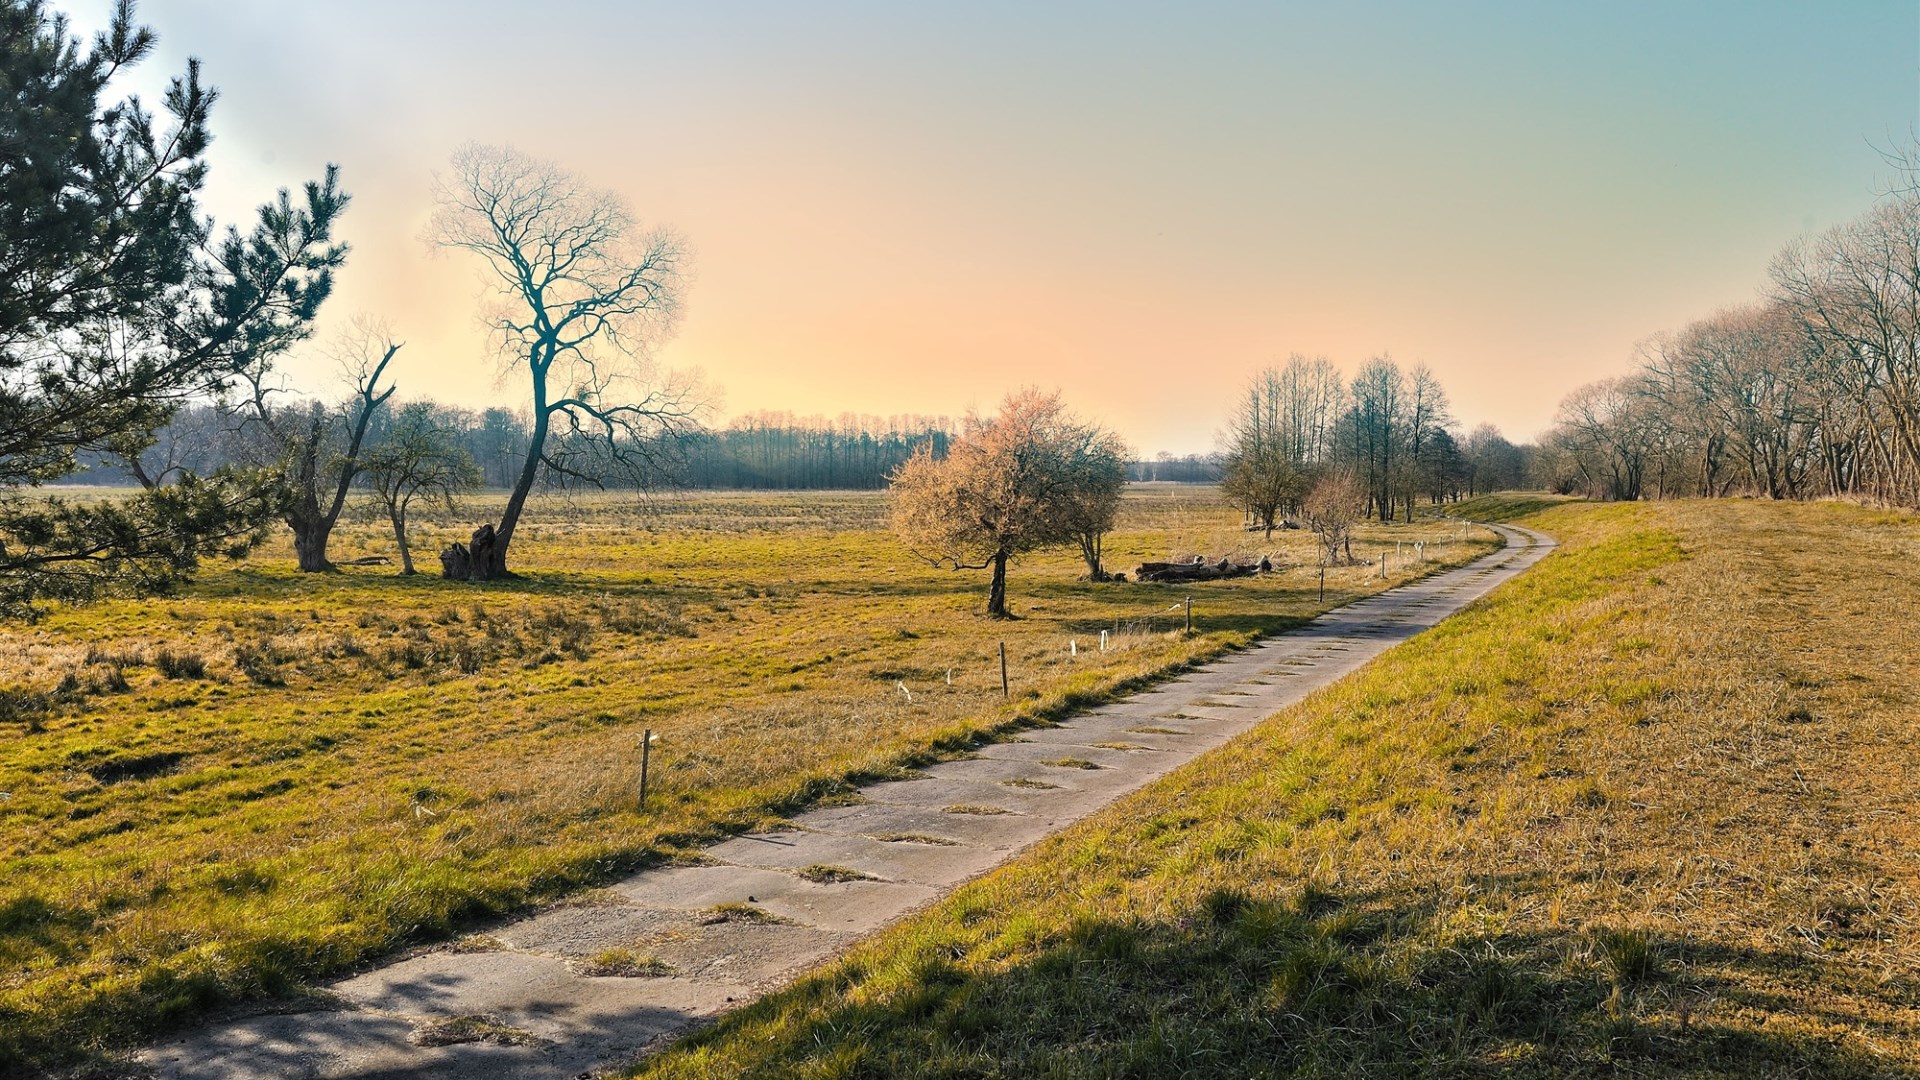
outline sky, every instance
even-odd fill
[[[681,322],[657,361],[703,374],[722,418],[753,411],[952,415],[993,408],[1009,389],[1037,384],[1122,433],[1142,456],[1210,451],[1230,403],[1256,371],[1296,353],[1328,355],[1350,372],[1376,354],[1433,368],[1464,425],[1492,422],[1517,441],[1537,436],[1571,388],[1630,369],[1636,341],[1762,294],[1769,260],[1788,240],[1862,214],[1890,178],[1880,151],[1911,144],[1920,126],[1920,5],[1905,2],[1708,2],[924,3],[329,0],[144,0],[137,14],[161,36],[160,48],[123,86],[149,94],[194,55],[219,91],[206,207],[224,223],[336,162],[354,202],[340,229],[354,248],[325,317],[334,325],[359,312],[386,320],[406,346],[395,363],[401,393],[469,406],[524,401],[523,377],[501,372],[478,321],[481,282],[472,259],[425,245],[433,176],[463,142],[513,145],[621,194],[642,221],[672,227],[694,253]],[[317,353],[288,361],[289,378],[313,393],[337,391]],[[82,30],[101,25],[109,0],[56,0]]]

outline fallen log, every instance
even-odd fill
[[[1134,572],[1134,580],[1144,582],[1184,582],[1218,580],[1251,576],[1272,571],[1272,564],[1268,557],[1263,556],[1255,563],[1234,563],[1227,556],[1211,563],[1197,558],[1191,563],[1150,562],[1139,565]]]

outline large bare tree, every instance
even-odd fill
[[[454,153],[449,174],[436,178],[436,209],[427,234],[432,245],[477,255],[484,265],[492,299],[486,319],[503,363],[523,370],[528,380],[530,419],[526,451],[501,520],[475,531],[470,545],[454,544],[441,554],[445,576],[482,581],[507,576],[510,543],[534,486],[544,479],[602,485],[610,479],[639,486],[652,480],[661,456],[697,425],[698,401],[692,384],[660,373],[650,361],[650,347],[670,332],[677,310],[684,251],[680,240],[667,230],[641,228],[623,198],[553,164],[505,147],[469,145]]]

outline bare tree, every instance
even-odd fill
[[[387,513],[402,560],[402,575],[415,574],[407,533],[407,516],[415,499],[439,500],[452,510],[457,496],[480,486],[481,473],[471,454],[460,443],[460,431],[437,416],[435,406],[429,402],[413,402],[402,408],[383,439],[367,456],[366,472],[379,504]]]
[[[1575,474],[1571,486],[1593,497],[1632,501],[1644,495],[1650,463],[1658,459],[1667,436],[1663,425],[1648,404],[1651,399],[1639,377],[1620,377],[1578,387],[1562,401],[1555,427],[1548,437]]]
[[[379,323],[359,319],[341,336],[337,358],[354,385],[353,395],[337,409],[317,401],[281,406],[270,399],[280,389],[273,381],[273,367],[264,363],[251,365],[240,374],[247,395],[242,401],[221,403],[240,444],[257,465],[279,468],[282,479],[282,518],[293,532],[297,566],[303,572],[323,572],[334,568],[326,555],[331,533],[364,466],[362,450],[377,413],[396,390],[392,383],[381,385],[388,366],[401,347]]]
[[[1095,523],[1087,508],[1113,506],[1124,478],[1124,469],[1109,467],[1119,443],[1097,426],[1071,416],[1058,396],[1029,389],[1010,395],[994,418],[969,417],[945,459],[936,459],[926,445],[893,473],[893,527],[909,547],[932,565],[955,570],[992,570],[986,614],[1007,618],[1006,569],[1011,558],[1024,552],[1074,543]]]
[[[454,544],[441,554],[446,577],[486,580],[508,575],[508,551],[529,495],[543,476],[601,486],[612,468],[629,484],[651,481],[659,456],[698,425],[695,387],[658,373],[649,362],[649,347],[670,330],[675,316],[684,254],[680,240],[664,230],[640,230],[624,199],[552,164],[504,147],[469,145],[454,153],[450,175],[436,178],[437,208],[426,235],[433,245],[478,255],[484,265],[495,302],[486,318],[504,363],[524,369],[529,381],[530,419],[525,455],[500,522],[475,531],[471,545]]]
[[[1298,434],[1287,422],[1287,402],[1281,369],[1269,367],[1257,374],[1248,386],[1223,435],[1223,472],[1220,491],[1229,504],[1245,512],[1254,526],[1263,527],[1268,538],[1282,513],[1296,508],[1305,486],[1301,460],[1296,455]]]
[[[1337,421],[1346,396],[1338,368],[1325,357],[1308,358],[1296,352],[1280,368],[1270,367],[1258,373],[1247,387],[1223,434],[1222,491],[1228,502],[1247,513],[1254,525],[1263,527],[1269,537],[1283,515],[1296,511],[1313,473],[1333,455]]]
[[[1399,452],[1406,441],[1408,383],[1400,367],[1384,354],[1365,363],[1352,381],[1348,414],[1348,454],[1368,492],[1369,506],[1383,522],[1393,517],[1395,480],[1400,463]]]
[[[1059,449],[1062,456],[1061,466],[1067,475],[1064,510],[1069,528],[1087,567],[1089,580],[1097,582],[1111,580],[1102,563],[1104,536],[1112,530],[1124,487],[1130,449],[1118,435],[1095,423],[1068,424]]]
[[[1920,505],[1920,193],[1911,189],[1912,175],[1907,190],[1899,191],[1862,218],[1816,238],[1791,245],[1775,262],[1773,275],[1777,291],[1797,319],[1822,347],[1813,354],[1821,360],[1828,393],[1848,403],[1847,415],[1857,429],[1859,456],[1857,486],[1878,498]]]
[[[1405,428],[1403,437],[1405,453],[1403,460],[1405,520],[1410,524],[1413,520],[1417,490],[1427,472],[1429,448],[1444,437],[1453,423],[1448,397],[1438,379],[1424,363],[1415,363],[1407,382]]]
[[[1519,489],[1526,480],[1525,452],[1505,438],[1496,426],[1482,423],[1469,434],[1462,448],[1466,461],[1466,474],[1469,495],[1492,493],[1496,491]]]

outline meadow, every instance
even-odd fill
[[[541,503],[515,540],[519,580],[483,587],[369,565],[303,576],[280,539],[238,565],[211,566],[177,596],[57,610],[0,636],[0,1070],[29,1071],[139,1042],[222,1007],[300,998],[322,979],[662,860],[693,858],[698,845],[1005,732],[1116,694],[1381,587],[1491,549],[1490,533],[1441,522],[1363,528],[1354,550],[1370,564],[1333,570],[1321,601],[1310,536],[1246,533],[1210,489],[1145,486],[1130,492],[1108,550],[1111,569],[1192,553],[1273,554],[1281,573],[1202,585],[1089,584],[1068,552],[1021,559],[1009,578],[1015,621],[984,619],[985,576],[931,570],[886,533],[884,494],[673,495],[640,506],[613,496]],[[423,562],[494,509],[484,502],[422,516],[412,537]],[[336,533],[334,558],[392,554],[383,525],[359,520]],[[640,734],[656,732],[648,805],[636,805]],[[998,647],[1005,642],[1012,694],[1002,698]],[[1426,540],[1427,565],[1411,560],[1412,541]],[[1186,596],[1193,596],[1193,633],[1184,630]],[[1383,581],[1378,556],[1397,556]]]
[[[1074,826],[806,977],[637,1067],[645,1078],[1550,1076],[1877,1077],[1920,1073],[1919,806],[1920,667],[1911,615],[1920,608],[1920,517],[1844,504],[1717,501],[1599,505],[1496,498],[1463,508],[1487,520],[1512,518],[1562,539],[1558,553],[1461,614],[1226,746]]]

